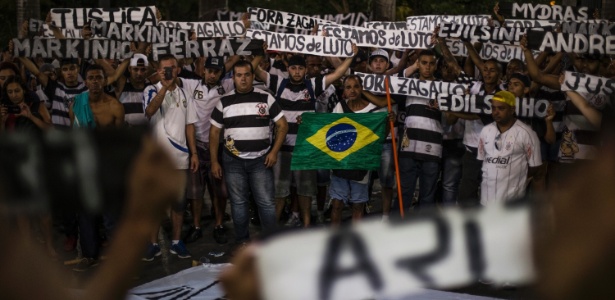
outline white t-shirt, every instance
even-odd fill
[[[191,93],[194,100],[198,120],[195,125],[196,140],[207,143],[209,142],[209,132],[211,125],[211,114],[219,101],[221,96],[229,92],[234,89],[234,85],[232,79],[223,79],[220,85],[218,85],[208,88],[206,84],[203,84],[201,80],[180,78],[183,84],[183,88]]]
[[[189,169],[189,149],[187,145],[186,132],[186,125],[198,122],[194,101],[190,92],[178,87],[172,91],[167,91],[164,99],[159,109],[150,119],[154,136],[173,159],[177,169]],[[155,85],[150,85],[146,87],[143,93],[144,97],[144,110],[163,86],[160,82]]]
[[[523,196],[527,182],[528,166],[536,167],[542,164],[540,150],[540,142],[535,132],[527,125],[518,120],[506,131],[501,134],[495,122],[486,125],[482,130],[480,135],[477,159],[482,160],[481,205],[487,205],[513,199]]]

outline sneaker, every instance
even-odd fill
[[[83,258],[78,264],[73,267],[73,270],[79,272],[83,272],[96,266],[99,264],[99,261],[93,258]]]
[[[293,214],[291,216],[285,224],[284,226],[287,227],[300,227],[303,225],[300,219],[300,218]]]
[[[64,242],[64,251],[69,252],[73,251],[76,247],[77,242],[77,238],[76,237],[71,235],[72,236],[67,236]]]
[[[213,232],[213,236],[215,240],[218,244],[226,244],[228,241],[226,235],[226,229],[221,225],[215,227]]]
[[[147,250],[145,256],[141,259],[144,261],[153,261],[155,258],[156,257],[161,255],[161,249],[159,246],[159,245],[150,244],[147,248]]]
[[[170,251],[172,254],[176,254],[179,258],[190,258],[191,256],[190,252],[188,251],[186,247],[182,241],[180,241],[176,244],[173,244],[171,247]]]
[[[194,242],[203,236],[201,227],[197,229],[197,228],[193,226],[191,226],[189,231],[187,235],[184,239],[184,241],[186,244]]]

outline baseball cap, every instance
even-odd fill
[[[293,55],[288,61],[288,65],[289,67],[295,65],[297,65],[306,66],[306,62],[303,56],[297,55]]]
[[[371,53],[369,59],[369,63],[375,57],[379,56],[384,57],[389,63],[389,57],[388,52],[382,49],[377,49]]]
[[[147,67],[148,65],[148,60],[146,56],[142,54],[137,53],[135,54],[134,54],[130,62],[130,66],[133,67],[140,66]]]
[[[514,94],[511,93],[507,91],[499,91],[494,95],[492,99],[493,101],[497,101],[505,103],[513,107],[516,106],[516,100]]]
[[[205,68],[219,69],[222,70],[224,69],[224,61],[222,57],[210,57],[212,56],[208,57],[205,63]]]
[[[520,73],[514,73],[511,75],[511,79],[514,78],[518,79],[519,80],[523,83],[526,88],[529,88],[531,84],[531,80],[530,79],[527,75]]]

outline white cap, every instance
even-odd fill
[[[148,65],[148,60],[146,56],[142,54],[137,53],[133,55],[133,57],[130,62],[130,66],[133,67],[138,66],[142,66],[147,67]]]
[[[390,61],[388,52],[385,50],[382,49],[378,49],[374,51],[370,54],[369,60],[371,63],[371,61],[374,57],[379,56],[384,57],[387,61],[388,62]]]

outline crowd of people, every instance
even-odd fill
[[[147,44],[136,45],[134,57],[123,61],[13,57],[9,48],[0,64],[1,108],[0,130],[4,132],[63,130],[78,128],[99,129],[151,125],[154,138],[171,157],[176,171],[187,176],[184,195],[171,207],[170,217],[172,226],[170,252],[181,258],[192,257],[186,245],[204,237],[201,221],[205,190],[209,192],[215,223],[210,236],[220,245],[228,242],[224,218],[228,198],[236,243],[241,246],[249,242],[250,206],[254,208],[263,230],[272,230],[281,225],[308,227],[327,223],[326,203],[330,198],[330,224],[341,225],[344,206],[350,206],[353,222],[359,221],[364,215],[374,181],[379,179],[383,222],[403,211],[431,210],[441,206],[471,207],[512,200],[530,193],[543,193],[556,189],[561,178],[571,174],[571,168],[595,159],[600,144],[599,133],[612,103],[608,95],[561,90],[562,72],[573,71],[608,78],[615,78],[615,65],[609,56],[556,53],[533,54],[524,38],[520,42],[525,57],[504,63],[493,59],[483,60],[479,57],[480,45],[464,42],[469,57],[453,57],[444,39],[434,35],[432,49],[408,49],[404,51],[353,47],[354,57],[343,58],[265,51],[265,55],[179,59],[166,54],[153,61],[148,57]],[[290,170],[291,161],[302,113],[364,113],[387,111],[387,95],[368,92],[356,72],[469,84],[468,94],[492,97],[491,114],[475,114],[441,111],[435,99],[413,96],[391,95],[393,127],[382,146],[381,167],[377,170]],[[117,217],[107,214],[101,216],[79,213],[53,216],[63,223],[66,237],[64,250],[71,252],[79,241],[83,259],[74,269],[82,272],[98,264],[101,243],[98,227],[103,223],[110,236]],[[545,98],[551,103],[544,118],[520,118],[515,115],[516,98]],[[161,254],[157,229],[151,232],[149,243],[143,246],[143,260],[151,261]],[[58,256],[52,245],[51,216],[40,217],[49,257]],[[192,218],[190,232],[182,233],[182,226],[188,203]],[[397,204],[395,176],[399,176],[402,204]],[[29,231],[29,219],[18,221],[20,230]],[[394,151],[399,155],[399,173],[395,174]],[[397,139],[398,148],[393,148],[392,138]]]

